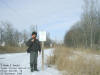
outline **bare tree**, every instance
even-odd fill
[[[95,0],[84,0],[84,6],[82,15],[80,21],[75,24],[74,25],[68,33],[66,33],[65,38],[65,45],[66,43],[76,47],[84,46],[85,48],[89,47],[92,48],[96,46],[97,44],[98,46],[98,43],[100,35],[99,36],[100,28],[100,9],[98,8],[97,1]]]

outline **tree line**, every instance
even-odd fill
[[[99,8],[100,6],[98,0],[84,0],[83,12],[82,12],[81,16],[80,21],[79,21],[73,25],[71,29],[65,34],[64,40],[64,44],[71,47],[76,47],[74,48],[78,47],[91,48],[100,48],[100,8]]]
[[[12,24],[9,22],[0,22],[0,45],[4,44],[3,43],[7,46],[24,46],[26,41],[27,41],[28,37],[28,34],[26,30],[23,30],[23,32],[21,32],[14,28]]]
[[[20,47],[27,46],[25,45],[26,41],[28,41],[30,37],[31,39],[31,35],[33,31],[36,31],[37,33],[37,26],[35,25],[31,25],[29,30],[31,31],[24,30],[20,31],[14,28],[12,24],[9,22],[2,22],[1,20],[0,25],[0,45],[1,47],[4,43],[4,46],[11,46],[16,47]],[[47,32],[47,41],[44,43],[45,47],[50,47],[50,45],[54,43],[52,39],[51,41],[50,35],[51,34]]]

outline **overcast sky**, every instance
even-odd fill
[[[38,26],[38,30],[44,30],[50,33],[51,38],[54,39],[56,38],[56,40],[63,40],[65,34],[75,22],[77,22],[80,18],[82,10],[83,0],[0,0],[0,21],[7,21],[12,23],[16,29],[21,30],[19,31],[28,30],[33,23],[33,25],[37,24]]]

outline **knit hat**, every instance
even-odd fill
[[[35,34],[37,37],[37,32],[32,32],[32,36],[33,35]]]

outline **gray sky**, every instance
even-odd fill
[[[20,30],[21,31],[30,29],[30,27],[33,23],[33,25],[37,24],[38,25],[38,29],[41,30],[45,30],[50,33],[51,38],[54,39],[56,38],[56,40],[63,40],[64,36],[66,32],[67,31],[68,31],[73,24],[79,20],[81,15],[83,2],[82,0],[0,0],[0,21],[7,21],[12,23],[16,29]]]

